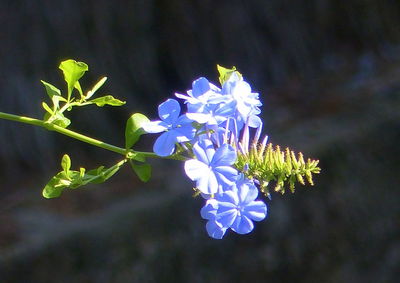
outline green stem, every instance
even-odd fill
[[[127,152],[126,149],[109,144],[89,137],[65,128],[49,123],[44,122],[44,121],[28,117],[21,116],[0,112],[0,118],[3,119],[29,124],[45,128],[46,129],[54,131],[89,144],[108,150],[114,152],[118,153],[125,156]]]
[[[146,158],[163,158],[151,152],[143,152],[131,150],[128,151],[124,148],[118,147],[101,141],[84,135],[68,129],[40,120],[28,117],[21,116],[0,112],[0,119],[4,119],[37,126],[44,128],[48,130],[55,131],[62,134],[81,141],[116,153],[127,156],[128,152],[133,153],[133,156],[140,155]],[[170,155],[172,156],[163,157],[166,159],[178,160],[183,161],[187,159],[186,157],[179,155]]]

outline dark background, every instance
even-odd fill
[[[74,109],[71,128],[116,145],[123,145],[125,120],[135,111],[156,119],[156,106],[177,91],[185,92],[196,77],[205,76],[217,83],[216,64],[237,67],[261,97],[265,132],[273,143],[288,146],[320,161],[322,173],[316,177],[314,187],[299,187],[295,194],[273,195],[269,204],[269,216],[246,237],[229,232],[222,241],[212,240],[206,234],[203,220],[198,216],[202,201],[192,198],[192,184],[185,176],[180,162],[153,160],[154,176],[148,184],[142,184],[126,167],[107,183],[64,193],[60,199],[47,200],[41,197],[41,188],[59,168],[60,157],[66,152],[71,156],[74,168],[114,164],[120,156],[45,130],[4,120],[0,121],[0,276],[2,282],[338,282],[395,282],[400,274],[399,142],[400,134],[400,2],[393,0],[313,0],[291,1],[286,0],[210,1],[147,0],[137,1],[78,0],[4,1],[0,2],[0,111],[41,118],[43,114],[40,104],[46,97],[40,78],[65,89],[58,67],[59,61],[70,58],[88,63],[90,70],[81,83],[86,89],[104,74],[109,78],[103,91],[128,102],[124,107]],[[140,146],[150,151],[153,139],[146,136]]]

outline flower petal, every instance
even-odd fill
[[[197,97],[201,95],[202,95],[210,90],[210,85],[209,81],[205,78],[204,77],[200,77],[192,83],[192,93],[193,97]]]
[[[227,144],[223,144],[221,147],[216,150],[211,162],[211,165],[216,167],[219,166],[227,166],[231,165],[236,161],[237,155],[235,149],[231,146]]]
[[[198,179],[196,184],[198,189],[203,193],[208,194],[213,194],[218,192],[218,188],[219,186],[218,181],[214,173],[215,172],[212,172],[210,168],[207,169],[210,171],[203,173],[205,174]]]
[[[159,133],[167,130],[168,129],[168,125],[163,121],[157,120],[158,121],[153,121],[142,124],[142,127],[145,132],[150,133]]]
[[[230,190],[226,191],[222,194],[220,194],[216,195],[216,200],[220,203],[224,203],[224,207],[228,206],[229,205],[225,203],[230,203],[235,207],[237,207],[239,203],[239,199],[236,192],[234,191],[228,191]]]
[[[209,199],[200,211],[201,217],[204,219],[210,220],[214,220],[217,212],[218,206],[218,202],[214,199]]]
[[[208,221],[206,225],[206,229],[209,236],[215,239],[222,239],[227,229],[220,226],[214,221]]]
[[[208,175],[210,171],[210,168],[204,163],[200,161],[195,159],[191,159],[191,160],[186,161],[184,165],[184,169],[186,174],[191,180],[196,181],[202,177]]]
[[[225,228],[229,228],[234,222],[237,217],[238,213],[238,210],[237,210],[235,205],[231,203],[227,202],[220,202],[218,205],[218,209],[217,213],[215,217],[215,221],[223,227]]]
[[[235,182],[238,175],[238,171],[232,167],[230,166],[218,166],[220,167],[213,168],[213,170],[215,173],[215,174],[220,182],[221,185],[225,185],[225,187],[229,187],[233,185],[234,181]]]
[[[254,229],[254,225],[252,221],[247,216],[243,215],[241,215],[236,218],[234,222],[231,226],[230,228],[234,231],[239,234],[245,234],[249,233]]]
[[[264,219],[267,215],[267,207],[265,203],[261,201],[254,201],[245,206],[243,210],[243,214],[245,215],[249,218],[255,221],[260,221]]]
[[[175,144],[177,141],[176,133],[173,131],[170,131],[163,133],[156,141],[153,147],[154,152],[158,155],[161,156],[167,156],[172,155],[175,149]]]
[[[180,107],[179,102],[174,99],[169,99],[159,105],[158,109],[159,117],[168,124],[174,124],[177,119],[178,119],[180,112],[181,108]]]
[[[193,147],[193,151],[198,160],[205,163],[205,164],[209,165],[215,153],[215,150],[213,145],[211,141],[207,138],[202,138],[199,142],[195,143]]]
[[[193,120],[201,124],[203,124],[205,123],[212,117],[211,114],[207,113],[188,113],[186,114],[188,118]]]
[[[241,205],[248,205],[248,204],[256,199],[258,195],[258,190],[256,186],[250,182],[246,180],[238,186],[238,192]]]

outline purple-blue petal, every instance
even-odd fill
[[[236,161],[237,155],[235,149],[231,146],[227,144],[224,144],[216,150],[211,161],[211,165],[216,167],[217,166],[227,166],[231,165]]]
[[[184,167],[186,175],[191,179],[191,180],[196,181],[206,175],[208,175],[210,170],[208,166],[204,163],[196,159],[193,159],[185,161]]]
[[[215,217],[215,221],[223,227],[225,228],[229,228],[234,222],[237,216],[238,212],[235,205],[229,202],[222,202],[218,204],[218,209],[217,213]]]
[[[213,170],[219,180],[220,180],[222,186],[223,185],[224,185],[228,187],[232,186],[233,184],[236,180],[238,173],[238,171],[232,167],[230,166],[221,166],[213,168]]]
[[[265,203],[261,201],[254,201],[245,206],[243,210],[243,214],[254,221],[260,221],[264,219],[267,215],[267,207]]]
[[[246,205],[253,201],[257,198],[258,194],[258,190],[256,186],[248,181],[245,181],[237,185],[239,186],[238,190],[238,193],[241,205]]]
[[[164,121],[156,120],[158,121],[153,121],[142,124],[142,127],[145,132],[150,133],[159,133],[168,130],[168,123],[167,125]]]
[[[174,152],[175,148],[175,144],[177,140],[176,132],[172,131],[168,131],[159,136],[155,143],[153,147],[154,152],[158,155],[161,156],[168,156],[172,154]]]
[[[196,185],[199,190],[203,193],[208,194],[213,194],[218,192],[218,189],[219,185],[218,180],[214,173],[210,170],[207,175],[207,173],[205,173],[202,177],[198,179]]]
[[[239,234],[245,234],[249,233],[254,229],[254,225],[251,219],[250,219],[245,215],[241,214],[243,215],[238,215],[233,223],[230,228],[235,232]]]
[[[206,227],[207,232],[209,236],[215,239],[222,239],[227,229],[222,227],[215,222],[216,221],[209,221],[207,222]]]
[[[214,199],[208,199],[206,203],[202,208],[200,212],[202,218],[205,219],[210,220],[214,220],[218,209],[218,202]]]
[[[181,108],[180,107],[179,102],[174,99],[169,99],[159,105],[158,109],[159,117],[168,124],[172,125],[175,124],[175,123],[179,116]]]
[[[193,97],[197,97],[204,94],[205,93],[210,90],[210,85],[209,81],[205,78],[204,77],[200,77],[192,83],[192,93]]]

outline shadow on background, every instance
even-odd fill
[[[88,63],[90,70],[82,84],[87,87],[104,74],[109,78],[104,91],[128,102],[124,107],[73,111],[71,128],[114,144],[123,144],[125,120],[134,112],[141,112],[155,119],[157,105],[177,92],[187,91],[196,77],[205,76],[217,83],[216,65],[237,66],[261,97],[265,129],[272,142],[291,147],[321,161],[322,174],[316,177],[314,188],[299,188],[295,194],[273,195],[267,220],[257,224],[254,232],[246,236],[228,234],[223,241],[208,239],[199,212],[202,201],[191,197],[191,184],[183,174],[182,164],[154,160],[154,178],[147,184],[141,184],[127,168],[105,184],[65,193],[60,199],[46,200],[41,197],[41,188],[58,169],[62,153],[70,154],[74,167],[84,166],[88,168],[112,164],[119,156],[40,129],[0,120],[0,277],[7,282],[245,282],[396,282],[400,260],[398,187],[400,122],[399,118],[400,64],[400,5],[398,1],[359,0],[343,1],[324,0],[300,1],[274,0],[232,1],[112,1],[44,0],[40,1],[0,1],[0,111],[35,117],[42,117],[41,102],[46,96],[39,80],[43,79],[60,86],[64,85],[57,67],[62,59],[73,58]],[[154,138],[146,137],[141,145],[149,151]]]

